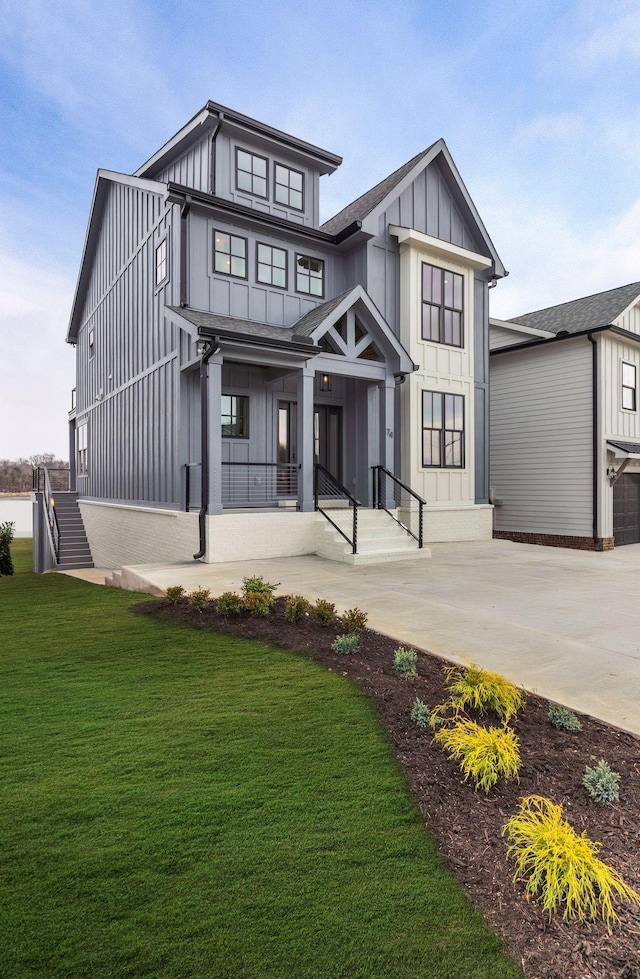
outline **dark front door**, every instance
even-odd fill
[[[338,481],[342,482],[342,407],[330,405],[316,405],[314,409],[314,462],[321,465],[329,471]]]
[[[615,546],[640,542],[640,474],[623,474],[616,482],[613,489],[614,519],[614,542]]]

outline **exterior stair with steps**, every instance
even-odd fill
[[[432,552],[427,548],[420,549],[416,540],[411,536],[384,510],[358,507],[357,553],[353,555],[351,546],[325,517],[319,513],[317,519],[317,554],[331,560],[357,565],[362,565],[429,558]],[[352,532],[352,509],[331,509],[331,517],[350,537]]]
[[[63,492],[57,491],[53,493],[59,531],[59,549],[58,568],[93,568],[94,564],[77,500],[78,496],[77,492]]]

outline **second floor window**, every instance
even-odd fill
[[[167,238],[165,238],[157,246],[155,254],[155,283],[157,287],[166,281],[168,277],[168,255]]]
[[[268,159],[237,148],[236,153],[236,189],[264,198],[268,196],[267,190],[268,182]]]
[[[275,201],[289,207],[299,210],[303,210],[303,174],[297,171],[276,163],[275,166]]]
[[[624,362],[622,364],[622,408],[631,411],[636,411],[636,403],[637,371],[635,365]]]
[[[287,255],[286,250],[258,243],[257,248],[257,281],[284,288],[287,286]]]
[[[460,347],[464,345],[463,325],[463,286],[464,280],[462,275],[423,262],[422,267],[422,339]]]
[[[323,297],[324,293],[324,263],[322,260],[300,255],[296,257],[296,290],[301,293],[304,293],[319,297]]]
[[[247,242],[245,238],[217,231],[214,231],[214,271],[223,274],[241,278],[247,278]]]
[[[440,392],[422,391],[423,467],[444,468],[464,468],[464,396]]]

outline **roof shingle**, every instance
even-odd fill
[[[614,320],[640,295],[640,281],[579,299],[514,317],[507,321],[520,325],[548,331],[557,334],[564,332],[571,334],[598,327],[612,325]]]

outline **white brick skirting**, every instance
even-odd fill
[[[493,506],[488,504],[479,504],[472,506],[449,507],[440,509],[425,508],[424,515],[424,544],[451,541],[462,541],[491,540],[493,531]]]
[[[226,513],[208,517],[208,548],[205,561],[211,563],[283,557],[314,553],[316,549],[316,528],[318,516],[315,512],[299,512],[294,510],[269,512],[247,510],[243,512]]]
[[[79,504],[95,567],[120,568],[125,565],[156,563],[173,563],[193,560],[193,554],[199,550],[198,514],[80,500]]]

